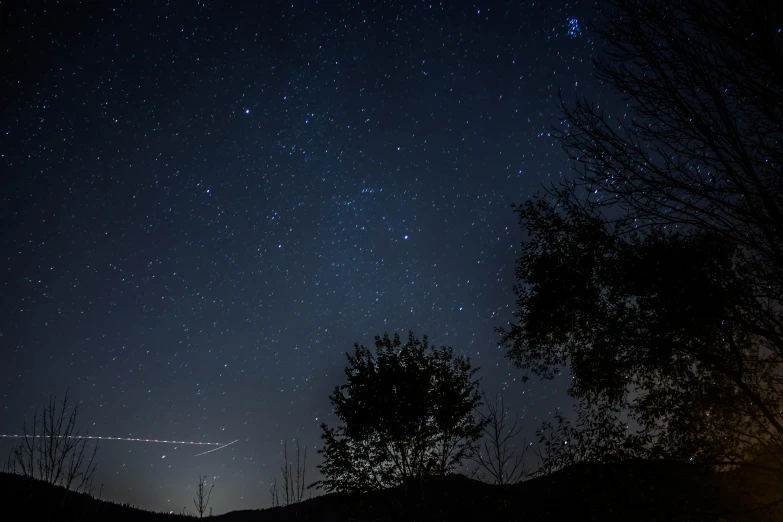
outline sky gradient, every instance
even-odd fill
[[[211,477],[215,513],[269,506],[269,481],[279,477],[283,441],[299,436],[308,449],[309,476],[314,480],[321,421],[332,422],[328,394],[342,382],[345,354],[356,341],[371,346],[375,334],[414,331],[471,358],[488,393],[505,389],[507,403],[525,416],[528,437],[556,407],[565,407],[564,381],[520,384],[521,373],[505,358],[494,329],[511,319],[515,263],[521,236],[512,207],[569,172],[567,159],[549,133],[558,124],[557,89],[569,100],[577,93],[601,102],[602,91],[591,87],[590,61],[597,47],[590,32],[591,2],[536,2],[172,2],[12,2],[0,6],[3,102],[0,106],[0,164],[3,174],[0,213],[0,433],[20,433],[23,421],[52,394],[68,389],[80,403],[80,429],[92,435],[239,443],[197,458],[198,447],[107,440],[99,452],[96,485],[103,484],[103,497],[153,510],[190,510],[199,472]],[[3,459],[12,442],[0,440]]]

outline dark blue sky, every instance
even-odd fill
[[[569,100],[577,92],[600,101],[601,92],[591,88],[590,60],[597,47],[590,32],[591,2],[536,2],[196,2],[19,2],[1,9],[2,103],[0,107],[1,228],[0,295],[0,433],[19,433],[24,419],[51,394],[70,390],[81,402],[80,428],[94,435],[239,443],[197,458],[197,448],[127,442],[105,442],[97,458],[104,497],[157,510],[190,508],[199,473],[210,475],[215,512],[268,506],[268,482],[279,476],[283,441],[299,436],[309,448],[308,463],[318,464],[319,422],[331,420],[328,393],[341,382],[346,353],[356,341],[370,346],[375,334],[413,331],[470,356],[490,394],[506,388],[507,403],[526,415],[529,436],[556,406],[567,407],[562,382],[520,384],[520,374],[505,358],[494,329],[511,319],[513,271],[521,236],[511,207],[568,172],[567,159],[548,133],[558,124],[557,89]]]

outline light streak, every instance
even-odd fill
[[[219,446],[224,447],[237,441],[226,444],[215,442],[176,441],[172,440],[148,439],[137,438],[119,437],[96,436],[78,435],[65,436],[63,435],[42,435],[38,434],[32,435],[4,434],[0,434],[0,438],[14,439],[19,438],[62,438],[77,439],[100,440],[119,441],[138,442],[159,443],[183,445],[196,445]],[[213,451],[221,448],[215,448]]]
[[[203,452],[195,455],[195,456],[199,456],[219,450],[238,442],[238,439],[222,446]]]

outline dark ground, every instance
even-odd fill
[[[783,496],[783,480],[754,471],[738,471],[717,474],[682,464],[637,461],[611,465],[579,464],[551,475],[508,487],[492,486],[457,475],[434,479],[418,487],[402,488],[362,495],[332,494],[317,497],[293,506],[261,510],[231,512],[213,518],[219,522],[336,521],[437,521],[441,520],[550,522],[560,520],[599,521],[758,521],[783,520],[783,509],[777,504],[769,505]],[[63,489],[13,475],[0,474],[0,501],[5,508],[1,520],[112,521],[157,521],[183,519],[181,515],[159,514],[96,499],[84,494],[66,493]]]

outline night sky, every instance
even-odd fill
[[[96,480],[106,498],[156,510],[190,510],[199,472],[209,475],[215,512],[269,506],[269,480],[279,477],[283,441],[299,436],[308,447],[309,480],[315,478],[321,422],[333,423],[327,394],[342,381],[346,353],[356,341],[371,346],[375,334],[414,331],[471,358],[488,393],[506,389],[506,401],[525,415],[528,437],[556,407],[567,407],[564,376],[552,383],[520,383],[521,374],[505,357],[494,329],[511,319],[515,262],[522,237],[512,207],[569,172],[568,160],[549,133],[559,122],[557,89],[601,101],[604,92],[591,86],[590,60],[600,47],[591,34],[592,2],[295,2],[35,2],[0,3],[0,166],[2,170],[0,294],[0,433],[21,433],[23,421],[52,394],[70,390],[80,402],[80,428],[92,435],[239,443],[196,458],[203,447],[115,441],[101,443]],[[2,462],[13,444],[0,440]]]

